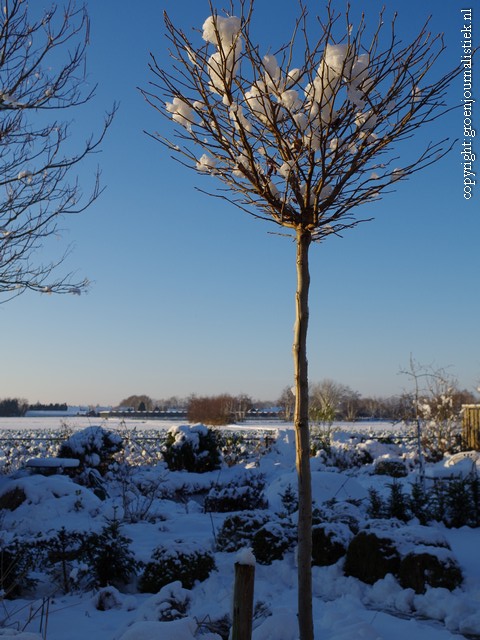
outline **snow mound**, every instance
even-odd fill
[[[87,530],[90,526],[87,517],[97,515],[102,505],[102,501],[89,489],[78,484],[68,477],[59,475],[51,476],[34,475],[12,480],[2,486],[3,492],[17,488],[23,490],[27,499],[14,511],[5,511],[3,515],[3,529],[19,534],[40,533],[48,531],[55,527],[65,526],[68,530]]]

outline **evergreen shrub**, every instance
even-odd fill
[[[177,541],[174,545],[157,547],[153,552],[151,561],[146,564],[144,571],[140,578],[139,588],[142,593],[156,593],[163,587],[173,582],[179,581],[185,589],[191,589],[197,581],[203,581],[207,579],[212,571],[216,568],[213,554],[196,544]]]
[[[195,425],[191,427],[187,425],[173,428],[167,434],[162,453],[165,461],[170,471],[184,471],[201,473],[219,469],[221,465],[221,456],[217,434],[213,430],[201,425]]]

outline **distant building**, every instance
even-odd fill
[[[25,413],[25,417],[60,417],[90,416],[99,416],[101,412],[111,410],[108,408],[83,406],[69,406],[64,410],[29,410]]]

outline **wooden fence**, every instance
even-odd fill
[[[462,407],[463,417],[463,429],[462,433],[464,448],[469,449],[480,450],[480,404],[473,405],[465,405]]]

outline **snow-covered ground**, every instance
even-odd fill
[[[214,555],[216,568],[205,581],[185,590],[177,581],[164,587],[156,594],[140,593],[133,583],[121,591],[112,587],[64,594],[46,573],[37,575],[38,583],[29,596],[1,601],[0,637],[14,636],[19,640],[181,640],[221,640],[210,623],[231,615],[235,564],[239,552],[217,552],[216,537],[228,513],[205,513],[201,501],[201,492],[248,476],[265,478],[265,496],[271,518],[281,507],[281,497],[288,486],[295,484],[294,438],[291,424],[267,423],[228,427],[231,432],[264,433],[267,429],[277,440],[272,447],[248,454],[237,464],[206,473],[169,472],[162,460],[146,469],[137,468],[152,484],[164,488],[162,495],[150,506],[148,516],[138,521],[125,517],[126,502],[113,473],[106,482],[108,497],[102,500],[91,489],[81,486],[65,475],[45,476],[18,471],[0,476],[0,496],[14,485],[23,489],[28,499],[14,510],[2,509],[2,537],[7,541],[15,535],[32,539],[52,536],[62,528],[80,532],[99,531],[110,518],[124,519],[120,532],[131,540],[130,546],[137,560],[148,562],[156,546],[199,545]],[[464,575],[463,584],[452,592],[442,588],[428,588],[425,594],[415,594],[412,589],[402,589],[392,574],[370,586],[342,573],[343,559],[328,567],[313,567],[315,635],[320,640],[451,640],[455,638],[480,636],[480,530],[467,527],[454,529],[435,522],[428,527],[432,532],[447,539]],[[257,564],[255,570],[255,613],[253,640],[297,640],[295,552],[291,550],[270,565]],[[364,513],[370,486],[382,492],[393,479],[372,474],[372,465],[341,470],[326,466],[320,456],[312,459],[313,489],[316,506],[334,498],[337,504],[355,505],[356,514]],[[51,419],[0,419],[0,450],[9,433],[55,432],[61,425]],[[121,433],[167,431],[173,424],[154,421],[140,423],[136,421],[122,424],[103,423],[104,427]],[[160,620],[170,602],[183,603],[185,612],[176,620]],[[93,418],[69,418],[63,429],[77,430],[100,423]],[[387,424],[348,425],[348,429],[383,431]],[[406,486],[416,478],[416,471],[412,456],[409,475],[399,481]],[[385,453],[385,449],[371,441],[367,446],[374,457]],[[432,471],[445,469],[445,462],[430,465]],[[43,456],[51,454],[49,448],[41,450]]]

